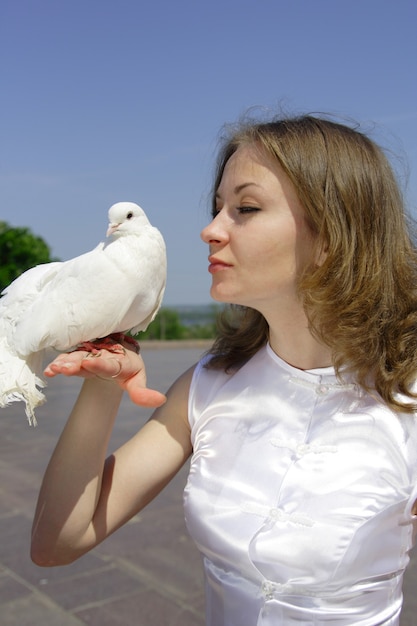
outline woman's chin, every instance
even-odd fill
[[[246,306],[242,301],[242,298],[240,298],[235,294],[217,289],[212,287],[210,293],[211,298],[217,302],[225,304],[230,304]]]

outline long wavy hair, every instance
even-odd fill
[[[291,181],[305,210],[307,221],[313,233],[317,252],[326,251],[324,263],[307,268],[299,278],[298,289],[314,336],[331,348],[335,369],[339,376],[344,371],[352,373],[360,386],[372,393],[376,391],[386,404],[396,411],[412,412],[417,410],[416,395],[412,390],[417,370],[417,256],[401,193],[392,168],[382,149],[363,133],[351,127],[320,117],[307,115],[262,123],[243,123],[226,138],[219,153],[213,189],[213,197],[221,181],[227,161],[241,145],[253,145],[277,161]],[[218,336],[211,351],[210,368],[236,369],[253,356],[268,340],[268,325],[264,317],[255,309],[232,305],[227,307],[219,320]]]

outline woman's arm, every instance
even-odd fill
[[[182,466],[192,451],[187,416],[188,392],[192,374],[192,369],[179,378],[169,390],[166,403],[155,411],[152,417],[137,434],[106,460],[107,447],[119,406],[123,387],[139,403],[149,406],[161,403],[165,399],[159,392],[144,389],[145,379],[142,359],[129,351],[126,356],[116,355],[122,366],[114,363],[115,355],[104,351],[100,357],[86,359],[84,354],[61,355],[44,372],[50,376],[62,373],[69,375],[82,375],[87,378],[46,470],[38,500],[33,526],[31,555],[34,562],[41,566],[62,565],[71,562],[95,546],[139,511],[157,495]],[[117,379],[101,379],[119,371]]]

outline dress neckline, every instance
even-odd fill
[[[305,370],[297,368],[293,366],[281,358],[272,348],[269,342],[266,345],[267,351],[271,358],[294,376],[305,376],[310,378],[312,376],[321,378],[330,376],[332,377],[336,377],[335,370],[333,366],[328,366],[326,367],[309,369]]]

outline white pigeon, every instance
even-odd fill
[[[67,261],[42,264],[26,271],[4,290],[0,299],[0,408],[14,401],[24,401],[29,422],[36,424],[34,409],[45,401],[45,395],[39,390],[47,384],[41,377],[45,350],[51,348],[61,352],[68,351],[83,342],[105,337],[113,333],[129,331],[133,334],[144,330],[155,317],[162,302],[166,280],[166,250],[162,234],[151,225],[142,208],[132,202],[119,202],[110,208],[108,214],[110,223],[107,232],[107,239],[91,251]]]

